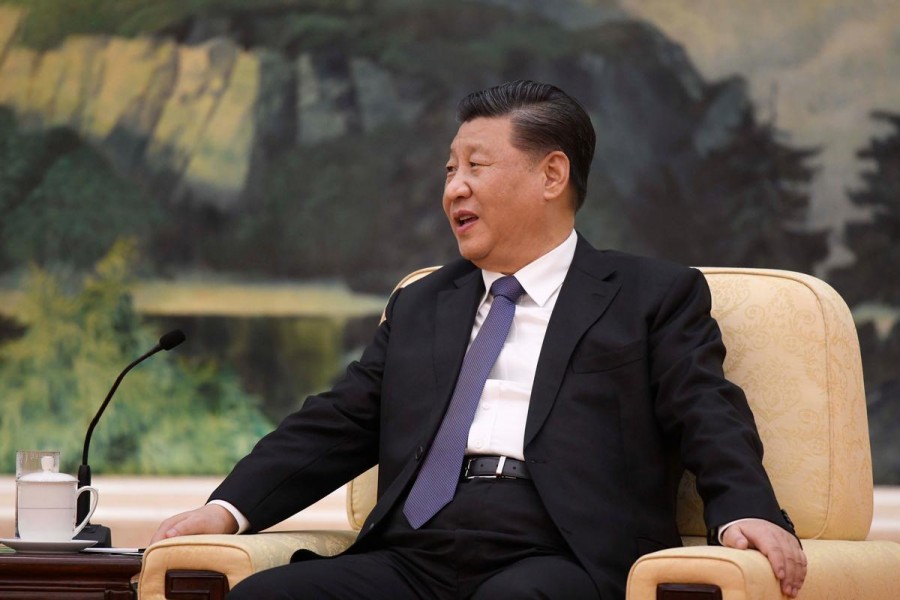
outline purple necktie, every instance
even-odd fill
[[[524,291],[514,276],[505,276],[495,281],[491,287],[492,305],[487,316],[465,356],[453,395],[443,420],[404,506],[404,514],[413,528],[418,529],[452,500],[461,475],[462,462],[470,428],[488,376],[504,345],[515,313],[515,304]]]

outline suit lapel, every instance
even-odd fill
[[[436,400],[429,426],[428,433],[429,437],[439,424],[453,391],[469,341],[479,301],[483,293],[483,279],[478,268],[454,281],[455,287],[439,292],[437,300],[433,356],[436,385]]]
[[[528,445],[543,425],[554,403],[575,346],[585,333],[603,314],[619,290],[619,284],[603,281],[615,272],[610,260],[580,237],[572,264],[562,286],[547,329],[536,370],[525,428],[524,445]]]

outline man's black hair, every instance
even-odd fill
[[[525,80],[518,80],[472,93],[462,99],[456,109],[459,122],[464,123],[479,117],[510,117],[513,128],[512,145],[522,151],[544,154],[557,150],[561,151],[568,157],[570,164],[570,177],[575,193],[575,210],[583,205],[586,193],[588,177],[595,147],[596,137],[590,118],[580,104],[556,86]]]

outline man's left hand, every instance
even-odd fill
[[[722,535],[723,545],[739,549],[756,549],[768,558],[774,573],[781,583],[782,592],[792,598],[796,597],[804,581],[807,570],[807,560],[798,540],[792,534],[775,524],[761,519],[744,519],[729,526]]]

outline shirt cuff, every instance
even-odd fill
[[[235,519],[238,525],[238,529],[236,533],[240,534],[248,530],[250,526],[248,519],[235,507],[227,501],[214,499],[216,500],[211,500],[206,504],[213,504],[221,506],[229,512]]]
[[[749,518],[742,518],[730,522],[723,525],[718,528],[718,534],[717,538],[720,545],[724,546],[723,539],[724,534],[727,528],[735,524],[745,521],[752,520]]]

